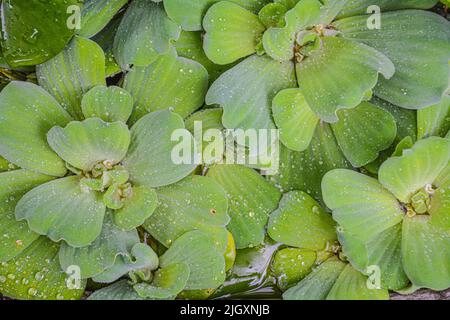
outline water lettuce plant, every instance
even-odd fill
[[[389,299],[391,292],[411,293],[419,288],[444,291],[450,287],[450,210],[449,206],[450,114],[449,82],[450,36],[447,1],[429,0],[74,0],[3,0],[1,4],[0,73],[0,295],[14,299],[60,299],[121,300],[270,298],[296,300],[319,299]],[[244,152],[226,150],[225,142],[197,131],[199,122],[203,130],[212,129],[226,137],[240,131],[249,135],[261,129],[278,129],[279,141],[271,136],[270,147],[255,153],[248,140],[231,141]],[[192,154],[185,155],[177,139],[182,135]],[[228,157],[245,157],[243,162],[227,163]],[[173,160],[176,153],[186,159],[182,164]],[[263,154],[269,161],[252,161]]]

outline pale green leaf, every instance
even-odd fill
[[[225,278],[225,261],[222,253],[215,248],[213,241],[208,235],[201,231],[197,230],[188,232],[178,238],[166,252],[160,258],[160,267],[163,269],[175,263],[184,263],[188,265],[190,272],[189,278],[185,287],[188,290],[216,288],[224,282]]]
[[[387,229],[401,222],[404,213],[397,199],[375,179],[364,175],[357,172],[344,169],[336,169],[326,174],[323,179],[322,184],[323,197],[326,204],[333,212],[333,217],[343,228],[346,231],[363,241],[371,240],[375,236]]]
[[[234,238],[238,249],[250,247],[258,245],[263,242],[265,234],[265,229],[270,213],[277,208],[281,196],[280,192],[255,171],[242,165],[215,165],[208,170],[207,176],[215,180],[224,189],[229,202],[229,213],[231,220],[228,227]]]
[[[449,88],[449,69],[448,62],[450,58],[450,22],[435,13],[416,10],[400,10],[391,12],[383,12],[381,19],[381,29],[368,29],[367,16],[350,17],[334,23],[335,27],[342,32],[343,37],[361,42],[385,54],[394,63],[396,71],[391,79],[381,79],[373,91],[379,97],[401,107],[412,109],[418,109],[439,103],[444,93]]]
[[[8,262],[0,265],[0,292],[4,295],[14,299],[33,300],[61,300],[80,299],[84,292],[85,282],[81,281],[79,288],[70,289],[67,284],[74,284],[69,280],[69,275],[62,271],[58,259],[58,255],[59,245],[44,237],[41,237],[34,242],[19,255]]]
[[[226,128],[259,129],[264,129],[273,128],[274,124],[271,117],[271,108],[272,100],[277,93],[281,90],[295,85],[295,76],[293,70],[293,62],[279,63],[266,56],[261,57],[253,55],[221,75],[211,86],[206,97],[206,101],[207,105],[218,104],[224,109],[223,123]]]
[[[16,218],[19,220],[27,220],[30,229],[42,235],[46,235],[51,239],[56,242],[64,240],[70,245],[76,247],[81,247],[86,246],[93,242],[100,234],[105,213],[105,207],[98,193],[81,189],[79,177],[73,176],[59,179],[41,185],[33,189],[24,196],[17,205],[16,210]]]
[[[147,113],[159,110],[170,109],[184,117],[185,117],[203,105],[208,85],[208,74],[205,68],[199,63],[189,59],[178,57],[174,54],[167,54],[159,57],[155,62],[146,67],[135,67],[125,76],[124,88],[130,92],[135,101],[134,110],[131,118],[131,122],[135,122]]]
[[[33,188],[43,183],[50,181],[52,177],[24,170],[15,170],[10,172],[5,172],[0,174],[0,233],[3,237],[0,237],[0,262],[6,262],[16,256],[30,245],[34,241],[38,238],[38,234],[31,231],[28,227],[27,223],[23,221],[16,221],[15,216],[15,207],[17,203],[23,195]]]
[[[330,214],[326,213],[317,202],[306,193],[299,191],[292,191],[283,195],[278,208],[271,214],[267,230],[268,233],[272,239],[290,246],[317,251],[323,250],[330,246],[337,240],[335,228],[335,224]]]
[[[438,177],[441,172],[447,167],[450,159],[450,140],[436,137],[432,137],[427,139],[418,141],[411,149],[404,150],[402,157],[394,157],[384,162],[379,171],[379,180],[383,186],[391,191],[398,199],[404,203],[409,203],[411,196],[420,189],[428,185],[432,185]]]
[[[69,113],[73,117],[77,120],[84,119],[81,108],[81,100],[83,95],[96,85],[105,85],[105,57],[102,48],[91,40],[76,36],[62,52],[47,62],[36,67],[36,74],[40,85],[54,96],[56,99]]]
[[[85,118],[96,117],[108,122],[122,121],[126,123],[132,112],[134,103],[133,98],[130,93],[123,89],[115,86],[108,87],[104,86],[96,86],[83,96],[81,103],[82,112]]]
[[[238,5],[231,2],[222,1],[213,5],[208,11],[204,18],[203,27],[206,32],[204,39],[204,50],[208,58],[216,64],[223,65],[231,63],[256,52],[256,47],[261,38],[265,28],[256,15]]]
[[[226,195],[219,184],[207,177],[197,176],[193,176],[185,179],[176,184],[166,187],[157,190],[158,198],[158,206],[152,216],[145,222],[144,227],[152,236],[164,245],[168,247],[179,237],[185,233],[192,230],[201,230],[212,237],[216,238],[214,235],[221,230],[225,231],[225,227],[229,221],[229,216],[227,215],[228,203]],[[225,249],[226,243],[226,236],[222,242],[221,246]],[[224,232],[220,232],[216,235],[220,238]]]
[[[273,100],[272,106],[272,110],[275,123],[280,130],[280,139],[287,148],[296,151],[303,151],[307,149],[312,139],[318,123],[319,119],[312,111],[306,101],[300,89],[284,89],[278,93]]]
[[[183,137],[188,138],[187,145],[193,147],[193,137],[184,127],[183,119],[180,116],[169,111],[158,111],[149,114],[141,118],[131,129],[131,144],[127,155],[123,162],[124,167],[130,172],[130,181],[137,185],[144,185],[150,188],[164,186],[174,183],[184,178],[195,169],[196,165],[192,163],[194,154],[188,160],[189,163],[183,163],[177,164],[173,157],[174,148],[178,145],[177,141],[173,141],[172,134],[176,131],[183,133]]]
[[[155,61],[159,55],[165,54],[172,50],[171,41],[175,40],[179,37],[180,29],[175,23],[168,18],[161,4],[145,0],[136,0],[131,3],[126,12],[117,31],[114,43],[114,56],[122,69],[127,69],[131,65],[144,67]]]
[[[0,136],[7,137],[0,140],[0,154],[10,162],[19,166],[24,169],[31,170],[54,176],[64,176],[67,171],[62,160],[58,156],[48,145],[46,137],[48,131],[55,125],[65,125],[72,119],[50,95],[41,88],[33,84],[25,82],[12,82],[2,90],[0,94]]]
[[[356,107],[364,100],[367,94],[376,84],[380,73],[386,78],[390,78],[394,74],[395,68],[391,61],[383,54],[370,47],[360,43],[342,38],[332,37],[326,37],[321,40],[321,45],[319,49],[315,50],[301,62],[296,67],[299,86],[312,110],[323,120],[329,122],[336,122],[338,118],[335,111],[343,108],[347,109]]]

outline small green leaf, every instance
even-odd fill
[[[229,201],[229,212],[231,220],[227,227],[233,235],[238,249],[259,245],[263,242],[265,234],[265,226],[272,211],[276,209],[279,200],[281,196],[280,192],[266,181],[255,171],[241,165],[228,165],[215,165],[208,170],[207,176],[218,182],[219,185],[224,189]]]
[[[159,203],[153,215],[145,222],[144,227],[151,235],[168,248],[178,237],[191,230],[201,230],[216,239],[215,233],[219,230],[225,231],[225,227],[229,221],[229,216],[227,215],[228,203],[226,196],[220,185],[208,177],[198,176],[192,176],[185,179],[176,184],[166,187],[157,190]],[[226,235],[223,239],[221,246],[225,250],[226,242]],[[220,232],[219,237],[224,233]]]
[[[295,286],[287,290],[283,295],[283,299],[288,300],[325,300],[337,279],[345,268],[346,264],[336,258],[330,258],[319,266],[305,278],[302,280]]]
[[[75,248],[63,242],[59,253],[59,260],[64,271],[71,265],[76,265],[80,267],[81,274],[80,275],[82,279],[90,278],[100,274],[107,269],[113,266],[116,260],[121,256],[129,256],[134,245],[140,241],[136,231],[126,232],[118,229],[110,219],[106,218],[100,235],[95,241],[88,246],[80,248]]]
[[[313,266],[316,261],[316,253],[313,251],[295,248],[286,248],[277,252],[274,257],[272,262],[271,269],[277,279],[277,285],[283,290],[285,290],[297,283],[310,273]]]
[[[108,123],[98,118],[90,118],[81,122],[71,122],[64,128],[57,126],[52,128],[48,133],[48,143],[57,154],[64,160],[72,166],[85,172],[93,170],[94,166],[100,163],[104,163],[107,167],[116,165],[125,157],[130,143],[130,133],[127,126],[123,122]]]
[[[122,121],[122,122],[126,123],[132,112],[134,103],[133,98],[130,93],[123,89],[115,86],[108,87],[104,86],[96,86],[83,96],[81,103],[82,112],[85,118],[96,117],[108,122]]]
[[[105,211],[105,207],[98,193],[80,189],[80,177],[72,176],[59,179],[41,185],[33,189],[24,196],[17,205],[16,210],[16,217],[19,221],[24,219],[28,222],[30,229],[42,235],[46,235],[55,242],[64,240],[70,245],[76,247],[81,247],[86,246],[93,242],[100,234],[102,227]]]
[[[395,197],[380,184],[377,180],[354,171],[342,169],[337,169],[331,171],[324,176],[322,184],[323,197],[326,204],[333,212],[333,217],[343,228],[346,231],[363,241],[368,241],[381,232],[401,222],[404,213],[399,203]]]
[[[6,262],[16,256],[30,245],[34,241],[38,238],[38,234],[32,232],[24,221],[16,221],[15,216],[15,206],[22,196],[30,190],[39,185],[53,179],[52,177],[24,170],[16,170],[9,172],[0,173],[0,233],[3,237],[0,237],[0,262]]]
[[[281,146],[280,155],[280,166],[278,174],[270,177],[271,181],[284,192],[295,190],[299,190],[304,191],[319,200],[322,194],[321,185],[323,175],[329,171],[336,168],[349,168],[351,167],[343,155],[337,143],[330,126],[327,124],[320,122],[316,129],[314,136],[308,148],[303,152],[295,152]]]
[[[348,263],[337,279],[327,296],[326,300],[389,300],[389,294],[387,290],[383,289],[372,289],[367,287],[367,277],[356,270]]]
[[[450,73],[448,63],[450,56],[450,22],[435,13],[417,10],[400,10],[391,12],[383,12],[381,20],[381,28],[368,28],[367,15],[347,18],[334,23],[335,27],[342,32],[343,37],[363,43],[383,53],[394,63],[396,71],[391,79],[385,79],[381,78],[374,90],[375,95],[394,104],[404,108],[413,109],[418,109],[439,103],[444,93],[448,89]]]
[[[450,180],[440,186],[434,193],[431,202],[429,212],[431,216],[431,220],[430,221],[435,227],[450,231]]]
[[[114,211],[113,216],[114,223],[122,229],[126,230],[130,230],[143,224],[154,212],[158,203],[157,195],[156,191],[145,186],[141,186],[137,187],[133,187],[131,196],[125,200],[122,208],[116,211]]]
[[[147,113],[160,110],[170,109],[184,117],[196,110],[204,104],[204,100],[208,86],[208,74],[205,68],[200,64],[192,60],[176,56],[174,53],[160,56],[156,61],[146,67],[135,67],[125,76],[124,88],[130,92],[135,101],[134,111],[131,118],[131,122],[135,122]]]
[[[293,191],[284,195],[280,202],[278,209],[271,214],[268,226],[268,233],[272,239],[290,246],[317,251],[322,250],[331,245],[337,240],[335,228],[335,224],[330,214],[326,213],[317,202],[306,193],[298,191]]]
[[[372,104],[367,102],[363,102],[354,109],[344,110],[338,110],[339,121],[331,126],[341,149],[346,157],[354,167],[361,167],[377,159],[380,152],[386,149],[393,143],[397,133],[397,130],[395,118],[387,111]]]
[[[402,257],[405,271],[414,286],[428,288],[439,291],[444,290],[450,286],[450,270],[448,267],[448,261],[450,261],[450,232],[435,228],[431,225],[429,216],[418,215],[412,218],[405,217],[403,224]]]
[[[44,237],[40,237],[19,255],[8,262],[0,265],[0,292],[6,296],[14,299],[33,300],[61,300],[80,299],[84,293],[85,282],[82,281],[79,288],[70,289],[68,286],[69,276],[62,271],[58,259],[58,255],[59,245]]]
[[[54,176],[64,176],[67,171],[63,162],[47,143],[46,134],[53,126],[58,125],[64,126],[71,120],[69,115],[61,107],[56,100],[41,88],[33,84],[25,82],[12,82],[2,90],[0,94],[0,136],[8,138],[0,140],[0,154],[8,160],[24,169],[31,170]]]
[[[121,280],[107,287],[98,290],[91,294],[88,298],[88,300],[145,300],[140,297],[130,284],[129,284],[127,280]]]
[[[160,258],[160,267],[164,269],[169,266],[176,263],[183,263],[187,264],[190,270],[190,274],[185,289],[190,290],[216,288],[224,282],[225,278],[225,261],[222,252],[217,251],[212,239],[204,232],[198,230],[188,232],[178,238],[166,252]]]
[[[103,29],[114,16],[128,1],[126,0],[86,0],[82,11],[81,20],[81,28],[78,32],[79,35],[89,38],[95,35]]]
[[[335,111],[343,108],[348,109],[356,107],[363,101],[367,93],[377,84],[379,72],[386,78],[390,78],[394,74],[395,68],[391,61],[384,55],[374,49],[363,44],[342,38],[334,37],[326,37],[321,40],[321,47],[313,52],[296,66],[299,86],[312,110],[323,120],[329,122],[336,122],[338,118]]]
[[[208,11],[204,18],[203,26],[206,32],[204,39],[204,50],[209,59],[215,63],[221,65],[228,64],[254,53],[265,29],[264,25],[260,21],[257,15],[252,13],[238,5],[231,2],[222,1],[213,5]]]
[[[75,26],[71,27],[71,13],[67,10],[75,5],[80,10],[80,1],[76,0],[61,1],[55,0],[48,1],[32,0],[27,1],[15,0],[10,0],[6,3],[3,3],[1,10],[2,22],[2,38],[1,43],[3,55],[9,65],[13,67],[30,66],[42,63],[50,59],[56,55],[62,50],[72,37],[75,31]]]
[[[447,167],[450,159],[450,140],[436,137],[432,137],[427,139],[418,141],[412,149],[404,150],[402,157],[394,157],[386,161],[381,167],[379,171],[379,180],[383,186],[390,190],[398,199],[404,203],[409,203],[411,197],[414,193],[428,184],[432,185],[438,177],[441,172]]]
[[[186,163],[176,164],[172,156],[173,149],[178,145],[177,141],[172,141],[172,134],[176,131],[186,133],[184,136],[188,138],[187,145],[193,145],[193,137],[188,131],[184,129],[184,123],[180,116],[166,110],[154,112],[143,117],[132,127],[131,132],[132,136],[128,154],[123,161],[123,165],[130,172],[130,181],[137,185],[144,185],[151,188],[163,186],[171,184],[181,180],[194,170],[196,166],[191,159],[187,165]]]
[[[418,135],[419,139],[424,138],[431,136],[445,136],[450,129],[450,96],[445,96],[439,104],[422,109],[418,110],[417,114],[418,128]]]
[[[36,67],[36,74],[40,85],[54,96],[59,103],[77,120],[84,119],[81,108],[81,101],[83,94],[87,92],[96,85],[105,85],[105,57],[102,48],[94,42],[90,40],[76,36],[62,52],[50,60]]]
[[[149,299],[168,299],[176,297],[184,288],[189,278],[190,270],[187,264],[183,263],[174,263],[156,271],[153,280],[151,284],[143,283],[137,284],[133,287],[140,296]]]
[[[319,119],[312,111],[306,101],[300,89],[284,89],[278,93],[273,100],[272,109],[274,120],[277,126],[280,130],[280,139],[287,148],[296,151],[303,151],[307,149],[312,139],[318,123]]]
[[[261,57],[253,55],[226,72],[219,77],[211,86],[206,97],[206,101],[207,105],[218,104],[224,109],[223,123],[226,128],[257,129],[264,129],[273,128],[274,124],[271,117],[271,104],[274,97],[280,90],[295,86],[295,76],[293,70],[293,63],[289,62],[281,63],[275,61],[268,57]]]
[[[209,81],[212,82],[216,80],[220,75],[235,64],[226,65],[222,66],[214,64],[206,55],[203,49],[203,34],[200,32],[192,32],[182,31],[179,38],[174,45],[179,56],[196,61],[205,67],[209,74]]]
[[[127,69],[131,65],[142,67],[147,66],[156,60],[158,56],[169,52],[172,48],[171,41],[178,39],[180,32],[180,28],[172,21],[167,16],[161,4],[145,0],[136,0],[131,3],[126,12],[117,31],[114,43],[114,56],[123,69]]]
[[[164,7],[169,17],[180,25],[185,31],[198,31],[202,30],[202,24],[203,18],[209,7],[213,4],[221,0],[164,0]],[[228,0],[227,2],[235,3],[250,11],[257,13],[264,5],[271,0]]]
[[[113,266],[93,278],[94,281],[101,283],[110,283],[115,281],[129,272],[130,277],[134,275],[145,280],[150,277],[150,273],[158,268],[159,261],[158,257],[151,247],[143,243],[136,243],[132,248],[130,254],[119,256],[116,260]]]

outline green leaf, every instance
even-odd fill
[[[388,0],[377,0],[376,3],[372,0],[352,0],[348,2],[341,12],[339,16],[340,17],[352,16],[366,14],[369,6],[375,4],[379,6],[382,12],[397,10],[402,9],[429,9],[433,7],[437,2],[437,0],[398,0],[394,1]]]
[[[414,286],[428,288],[439,291],[447,289],[450,285],[450,270],[448,267],[448,261],[450,261],[450,233],[433,227],[429,222],[430,218],[429,216],[418,215],[412,218],[405,218],[403,224],[402,256],[405,271]]]
[[[81,17],[81,28],[78,32],[79,35],[89,38],[95,35],[103,29],[114,16],[128,1],[126,0],[87,0],[84,4]]]
[[[82,279],[91,278],[101,273],[114,265],[115,261],[121,256],[129,256],[133,246],[140,241],[136,231],[128,232],[118,229],[110,219],[106,217],[100,236],[95,241],[88,246],[80,248],[75,248],[70,246],[65,243],[62,243],[59,256],[61,267],[65,270],[72,265],[76,265],[80,267],[81,274],[80,275]]]
[[[218,78],[223,72],[227,70],[235,64],[233,64],[222,66],[214,64],[206,55],[203,49],[203,34],[200,32],[192,32],[182,31],[179,38],[174,45],[179,56],[196,61],[203,65],[209,73],[209,81],[212,82]]]
[[[79,1],[75,0],[62,1],[54,0],[43,2],[39,0],[22,1],[20,0],[8,0],[8,2],[3,4],[1,9],[2,25],[2,38],[1,43],[3,55],[9,65],[13,67],[30,66],[42,63],[50,59],[61,51],[69,41],[74,33],[75,29],[68,26],[68,22],[72,21],[71,14],[67,11],[73,6],[81,6]]]
[[[184,117],[196,110],[204,104],[204,100],[208,86],[208,74],[205,68],[200,64],[192,60],[176,56],[175,54],[166,54],[158,58],[155,62],[144,68],[140,67],[135,67],[125,76],[124,88],[130,92],[135,101],[134,111],[131,118],[131,122],[135,122],[147,113],[159,110],[170,109]]]
[[[274,124],[271,118],[271,105],[273,97],[281,90],[290,87],[294,87],[295,76],[293,70],[293,63],[289,62],[281,63],[275,61],[268,57],[261,57],[253,55],[221,75],[211,86],[206,97],[206,101],[207,105],[218,104],[224,109],[223,123],[226,128],[259,129],[264,129],[273,128]]]
[[[280,168],[278,174],[270,177],[271,181],[284,192],[295,190],[301,190],[311,195],[316,199],[321,199],[321,183],[323,175],[329,171],[336,168],[349,168],[350,166],[343,155],[338,145],[329,125],[324,123],[319,123],[309,147],[303,152],[294,152],[282,147],[280,151]]]
[[[47,62],[36,67],[36,72],[39,83],[42,87],[52,94],[56,99],[76,120],[84,119],[81,108],[81,101],[83,94],[87,92],[96,85],[105,85],[105,57],[102,48],[94,42],[77,36],[69,44],[62,52]]]
[[[15,216],[15,207],[17,203],[23,195],[33,188],[43,183],[50,181],[52,177],[24,170],[15,170],[10,172],[5,172],[0,174],[0,233],[2,236],[0,239],[0,262],[6,262],[16,256],[30,245],[34,241],[38,238],[38,235],[30,230],[25,222],[16,221]]]
[[[269,3],[261,9],[258,15],[259,19],[263,24],[267,28],[273,27],[282,26],[284,22],[284,17],[288,9],[283,3],[275,2],[273,3]]]
[[[204,18],[203,26],[206,32],[204,39],[204,50],[208,58],[216,64],[223,65],[231,63],[256,52],[256,48],[265,29],[264,25],[260,21],[257,15],[252,13],[238,5],[231,2],[222,1],[213,5],[208,11]]]
[[[312,111],[306,101],[300,89],[293,88],[283,90],[278,93],[273,100],[272,109],[274,120],[277,126],[280,130],[280,139],[287,148],[296,151],[303,151],[307,149],[312,139],[318,123],[319,119]]]
[[[175,164],[172,154],[174,149],[177,145],[177,141],[172,141],[172,135],[175,131],[185,133],[184,137],[188,138],[187,145],[192,147],[193,143],[193,137],[188,131],[184,129],[184,124],[182,118],[178,115],[166,110],[151,113],[141,118],[131,129],[131,144],[127,155],[123,162],[124,167],[130,172],[130,180],[136,185],[144,185],[151,188],[169,185],[181,180],[194,170],[196,166],[191,160],[189,164],[182,163],[180,164]]]
[[[445,136],[450,129],[450,96],[445,96],[439,104],[422,109],[417,111],[418,131],[418,135],[419,139],[424,138],[431,136]]]
[[[344,110],[338,110],[339,121],[331,126],[341,149],[346,157],[354,167],[361,167],[377,159],[380,152],[386,149],[393,143],[396,136],[397,130],[395,118],[387,111],[372,104],[367,102],[363,102],[354,109]]]
[[[432,137],[427,139],[418,141],[412,149],[404,150],[402,157],[393,157],[386,161],[381,167],[379,171],[379,180],[381,184],[393,193],[398,199],[404,203],[409,203],[411,197],[414,193],[428,184],[432,185],[448,164],[450,159],[450,140],[436,137]]]
[[[81,122],[74,121],[69,123],[64,129],[58,126],[52,128],[48,133],[48,143],[57,154],[64,160],[72,166],[85,172],[91,171],[97,164],[107,162],[108,166],[112,166],[118,164],[126,155],[130,141],[130,133],[127,126],[122,122],[107,123],[98,118],[90,118]]]
[[[450,181],[445,182],[447,183],[441,185],[434,193],[432,198],[429,210],[431,217],[431,224],[437,228],[441,228],[450,232]]]
[[[311,27],[319,23],[322,3],[317,0],[302,0],[297,3],[294,8],[288,11],[285,16],[285,26],[281,27],[273,27],[268,29],[263,36],[263,46],[268,55],[274,59],[280,61],[288,61],[294,57],[294,47],[296,34],[301,30],[305,30],[307,27]]]
[[[140,297],[130,284],[129,284],[127,280],[121,280],[107,287],[98,290],[91,294],[88,298],[88,300],[145,300]]]
[[[383,289],[370,289],[367,285],[367,277],[356,270],[348,263],[337,279],[326,298],[328,300],[389,300],[389,294],[387,290]]]
[[[122,208],[114,212],[113,215],[114,223],[122,229],[126,230],[130,230],[143,224],[154,212],[158,203],[157,195],[156,191],[145,186],[141,186],[132,188],[132,193],[131,197],[126,199]]]
[[[381,287],[392,290],[399,290],[404,288],[408,285],[409,281],[403,269],[401,250],[402,232],[401,224],[398,224],[380,233],[370,240],[366,242],[359,240],[341,227],[338,227],[338,238],[343,248],[343,252],[354,268],[365,274],[372,270],[368,267],[380,267]]]
[[[175,23],[168,18],[161,4],[145,0],[136,0],[131,3],[126,12],[117,31],[114,43],[114,55],[121,68],[126,70],[131,65],[142,67],[147,66],[156,60],[158,56],[169,52],[172,48],[171,41],[175,40],[179,37],[180,29]]]
[[[0,154],[10,162],[23,168],[54,176],[64,176],[67,171],[63,161],[53,151],[47,144],[46,133],[55,125],[65,125],[71,120],[70,117],[53,98],[41,88],[33,84],[25,82],[12,82],[2,90],[0,94],[0,136],[7,138],[0,140]]]
[[[102,273],[94,277],[93,280],[100,283],[110,283],[115,281],[127,273],[131,276],[133,273],[136,278],[144,277],[143,278],[149,277],[150,272],[158,268],[159,261],[158,257],[151,247],[143,243],[136,243],[132,248],[130,254],[119,256],[116,260],[113,266]]]
[[[401,107],[412,109],[420,109],[427,106],[436,104],[440,102],[444,93],[449,87],[449,73],[448,61],[450,57],[450,30],[448,21],[436,14],[430,12],[415,10],[400,10],[402,11],[386,12],[382,14],[381,28],[370,30],[367,26],[367,16],[352,17],[335,22],[334,24],[338,30],[342,31],[344,37],[361,42],[385,54],[394,63],[396,71],[391,79],[381,79],[374,91],[377,96]]]
[[[79,289],[70,289],[67,284],[70,283],[70,275],[65,274],[61,269],[58,259],[58,255],[59,245],[50,241],[46,237],[41,237],[34,242],[19,255],[9,262],[0,265],[0,293],[13,299],[36,300],[61,300],[80,299],[84,291],[85,283],[81,281]]]
[[[313,266],[316,261],[317,256],[315,252],[313,251],[295,248],[286,248],[277,252],[274,257],[272,262],[271,269],[277,279],[277,284],[282,290],[286,290],[288,288],[297,283],[310,273]]]
[[[215,165],[208,170],[207,176],[215,180],[224,189],[229,201],[229,214],[231,218],[228,228],[233,235],[238,249],[250,247],[258,245],[263,242],[265,234],[265,226],[272,211],[276,209],[281,196],[280,192],[266,181],[255,171],[249,168],[239,165],[228,165]]]
[[[153,215],[145,222],[144,227],[153,237],[168,248],[178,237],[191,230],[201,230],[213,237],[217,232],[221,230],[225,231],[225,227],[229,221],[229,216],[227,215],[228,203],[226,195],[221,186],[212,179],[201,176],[192,176],[185,179],[176,184],[166,187],[157,190],[159,203]],[[223,247],[225,250],[226,242],[226,236],[223,240]],[[221,236],[222,232],[218,235]]]
[[[169,266],[176,263],[184,263],[188,265],[190,271],[189,278],[184,289],[191,290],[216,288],[224,282],[225,278],[225,261],[222,252],[217,251],[212,239],[208,235],[202,231],[197,230],[188,232],[177,239],[172,245],[160,258],[160,267],[164,269]]]
[[[189,278],[190,270],[187,264],[183,263],[175,263],[156,271],[154,277],[152,284],[142,283],[137,284],[133,287],[140,296],[149,299],[166,299],[173,298],[184,289]]]
[[[287,290],[283,295],[283,299],[288,300],[325,300],[337,279],[345,268],[346,264],[336,258],[330,258],[319,266],[295,286]]]
[[[64,240],[70,245],[74,247],[81,247],[86,246],[93,242],[100,234],[103,222],[105,211],[105,207],[98,193],[80,189],[80,178],[75,176],[70,176],[52,181],[41,185],[33,189],[24,196],[17,205],[16,210],[16,218],[19,220],[27,220],[30,229],[42,235],[46,235],[55,242]]]
[[[354,108],[362,102],[368,93],[377,84],[379,72],[386,78],[390,78],[394,74],[395,68],[391,61],[381,53],[363,44],[342,38],[332,37],[321,38],[321,47],[313,52],[296,66],[299,86],[312,110],[323,120],[329,122],[338,122],[337,110]]]
[[[333,217],[343,228],[346,231],[363,241],[367,241],[383,231],[401,222],[403,215],[403,211],[398,200],[375,179],[356,172],[344,169],[337,169],[331,171],[324,176],[322,183],[322,188],[324,200],[326,204],[333,212]]]
[[[133,98],[130,93],[123,89],[115,86],[108,87],[104,86],[96,86],[83,96],[81,103],[82,112],[85,118],[97,117],[107,122],[121,121],[125,123],[128,121],[133,109]]]
[[[213,4],[221,0],[164,0],[164,7],[169,17],[180,25],[185,31],[198,31],[202,30],[202,24],[203,18],[209,7]],[[255,13],[256,13],[270,0],[228,0],[228,2],[233,2]]]
[[[293,191],[283,195],[278,208],[271,214],[268,226],[268,233],[271,238],[279,242],[295,247],[317,251],[322,250],[331,245],[337,240],[335,228],[335,224],[330,214],[326,213],[317,202],[306,193],[299,191]]]
[[[104,29],[95,35],[92,39],[94,41],[101,46],[104,52],[105,56],[106,77],[111,77],[121,72],[121,68],[116,61],[114,56],[113,51],[114,38],[121,21],[122,17],[121,15],[116,15]]]

